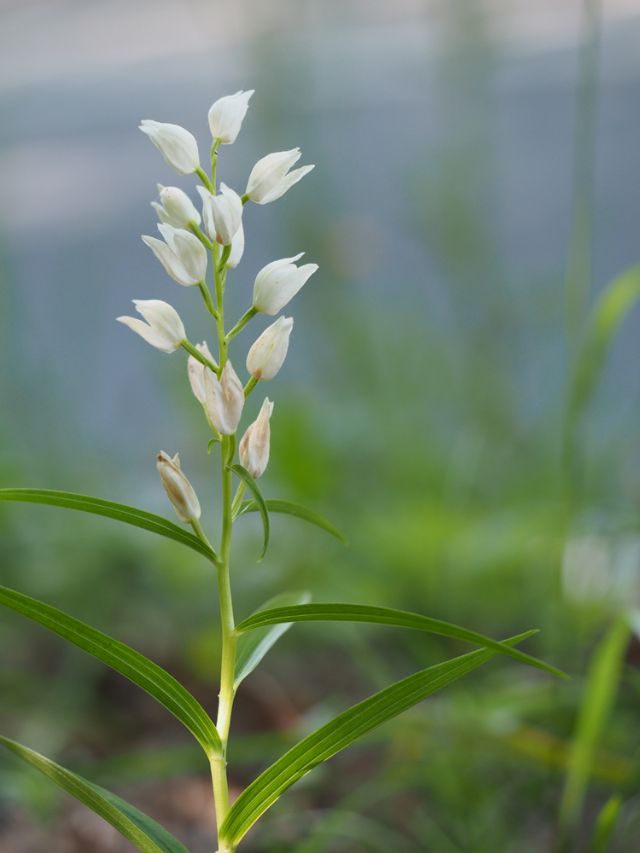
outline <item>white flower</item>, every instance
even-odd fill
[[[178,314],[172,306],[162,300],[133,300],[136,309],[142,316],[146,323],[139,319],[127,316],[121,316],[116,319],[126,325],[150,344],[164,352],[171,353],[178,349],[186,338],[186,332],[183,324]]]
[[[230,435],[235,432],[241,417],[245,399],[243,386],[230,361],[227,361],[222,371],[220,380],[209,368],[202,366],[202,380],[205,396],[204,407],[208,418],[221,435]]]
[[[291,258],[287,258],[274,261],[262,268],[256,276],[253,293],[253,307],[258,311],[273,316],[277,314],[297,293],[311,276],[319,267],[315,264],[306,264],[298,268],[295,264],[304,254],[301,253]]]
[[[174,124],[157,122],[152,120],[143,120],[138,128],[148,136],[152,142],[160,151],[167,164],[183,175],[192,174],[200,165],[197,143],[195,137],[183,127]]]
[[[186,524],[200,519],[201,509],[198,498],[191,484],[182,471],[180,465],[179,453],[172,458],[162,450],[156,457],[156,466],[160,476],[162,484],[180,520]]]
[[[289,339],[293,325],[293,318],[280,317],[261,334],[251,347],[247,356],[246,366],[248,371],[256,380],[270,380],[278,373],[285,359],[289,344]]]
[[[230,144],[235,142],[248,109],[250,97],[254,94],[254,90],[248,91],[239,91],[233,95],[225,96],[217,100],[211,107],[208,114],[209,125],[213,138],[223,144]]]
[[[210,238],[223,245],[230,245],[241,226],[243,207],[241,199],[235,191],[223,183],[220,184],[220,193],[214,196],[203,187],[196,187],[203,201],[203,217],[206,229]]]
[[[257,418],[247,429],[240,442],[239,453],[241,463],[249,472],[254,479],[258,479],[265,471],[269,460],[270,446],[270,418],[273,411],[273,403],[266,397]]]
[[[187,228],[190,223],[200,224],[201,218],[199,213],[186,193],[177,187],[166,187],[158,184],[160,202],[152,202],[151,205],[155,210],[161,223],[165,223],[177,228]]]
[[[245,245],[245,239],[242,221],[238,230],[234,236],[232,241],[230,254],[227,260],[226,266],[233,269],[237,266],[243,256]]]
[[[291,187],[315,167],[311,165],[302,167],[290,172],[291,167],[300,159],[301,153],[299,147],[291,150],[269,154],[257,162],[251,171],[247,185],[246,194],[250,200],[260,204],[266,204],[279,198]]]
[[[189,286],[197,284],[205,279],[207,267],[207,253],[205,248],[197,237],[184,229],[176,228],[168,224],[161,224],[157,227],[166,242],[147,235],[142,235],[142,240],[151,249],[170,277],[183,286]]]
[[[189,381],[194,395],[201,405],[205,406],[205,398],[204,375],[205,365],[190,354],[187,363]],[[206,342],[203,342],[196,345],[196,349],[211,362],[215,362]]]

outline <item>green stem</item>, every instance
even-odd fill
[[[200,282],[198,286],[202,295],[205,305],[207,309],[213,318],[217,320],[218,313],[213,303],[212,297],[206,282],[202,281],[204,282]]]
[[[213,243],[206,235],[198,225],[194,222],[190,222],[189,225],[190,230],[192,231],[209,251],[211,251],[213,247]]]
[[[202,167],[198,166],[195,171],[205,186],[208,191],[215,195],[215,184],[211,180],[207,174]]]
[[[253,376],[251,376],[244,388],[244,395],[246,399],[256,386],[259,381]]]
[[[210,360],[205,356],[189,341],[185,339],[181,344],[182,348],[184,349],[197,360],[217,374],[219,371],[218,367],[215,362]]]
[[[226,335],[227,342],[234,338],[259,311],[253,306],[247,310],[233,327]]]
[[[219,140],[214,140],[213,145],[212,143],[210,154],[211,160],[212,182],[213,188],[211,191],[215,196],[216,192],[216,177],[217,165],[218,151],[220,144]]]

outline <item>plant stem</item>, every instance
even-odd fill
[[[233,853],[236,847],[226,843],[219,832],[229,810],[229,800],[226,757],[233,703],[235,695],[235,680],[236,638],[230,577],[230,561],[233,519],[232,510],[233,497],[232,492],[233,488],[231,466],[235,450],[235,437],[224,435],[221,442],[221,486],[222,524],[217,576],[222,646],[220,670],[220,690],[216,725],[222,745],[222,755],[211,760],[211,769],[218,836],[218,853]],[[212,250],[216,311],[215,317],[218,343],[219,372],[223,369],[227,361],[228,343],[225,332],[224,305],[224,276],[219,263],[220,247],[215,243]],[[212,161],[214,167],[217,154],[217,149],[214,145]],[[213,180],[215,186],[215,168]]]

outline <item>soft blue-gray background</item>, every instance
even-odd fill
[[[540,748],[549,738],[560,755],[571,737],[589,654],[621,604],[640,605],[637,513],[640,496],[639,390],[640,316],[632,311],[613,347],[582,433],[583,490],[568,544],[564,538],[561,433],[570,365],[564,291],[576,184],[575,151],[594,150],[593,171],[578,187],[592,197],[591,303],[609,281],[638,260],[640,209],[640,3],[604,2],[599,35],[595,112],[575,143],[582,3],[283,0],[279,2],[5,1],[0,7],[0,483],[83,491],[170,514],[153,465],[156,450],[178,451],[208,513],[217,502],[202,419],[185,381],[184,358],[157,353],[114,321],[137,298],[162,298],[177,307],[194,341],[210,334],[195,293],[168,280],[138,236],[154,232],[155,182],[195,189],[193,179],[175,177],[136,126],[143,117],[179,123],[197,134],[203,157],[208,149],[206,111],[215,97],[241,89],[257,89],[241,136],[220,155],[219,176],[240,191],[259,156],[298,145],[316,170],[277,204],[246,208],[247,252],[231,283],[231,315],[244,311],[256,271],[270,260],[304,251],[321,269],[291,306],[296,323],[286,367],[266,390],[275,402],[272,463],[263,483],[267,495],[297,498],[342,522],[352,541],[348,551],[293,522],[276,521],[272,554],[256,568],[257,526],[248,521],[237,547],[235,586],[241,614],[282,588],[310,588],[318,599],[357,600],[412,608],[500,636],[538,625],[545,630],[532,649],[570,670],[575,681],[562,689],[506,665],[385,730],[391,747],[333,765],[298,794],[288,794],[250,850],[410,849],[537,852],[551,844],[563,779],[563,759]],[[138,646],[187,680],[210,707],[217,639],[207,566],[140,533],[50,509],[2,508],[2,582],[49,600]],[[170,748],[181,734],[134,691],[105,680],[101,669],[12,617],[2,618],[4,731],[121,789],[99,764],[107,754],[132,755],[125,778],[147,778],[135,750]],[[300,627],[281,643],[238,701],[237,735],[279,728],[300,732],[389,681],[454,652],[454,647],[375,631]],[[631,666],[604,747],[621,763],[598,772],[577,842],[590,833],[596,809],[613,790],[625,792],[618,851],[634,849],[640,836],[633,796],[636,773],[637,678]],[[32,829],[52,814],[12,765],[0,774],[11,804],[26,792],[35,817],[8,816],[0,848],[35,853],[45,842]],[[320,833],[332,804],[339,804],[356,841],[295,845],[311,824]],[[63,822],[48,825],[51,853],[102,848],[92,834],[77,839]],[[232,777],[239,786],[282,747],[277,742],[258,754],[239,750]],[[209,836],[189,835],[196,818],[170,818],[194,851],[210,849]],[[238,367],[262,320],[238,337]],[[153,787],[148,811],[165,816]]]

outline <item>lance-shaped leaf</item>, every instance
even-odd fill
[[[617,619],[597,647],[590,663],[569,760],[565,785],[560,806],[560,824],[565,829],[573,826],[578,819],[587,791],[595,755],[601,738],[606,731],[607,722],[613,708],[623,669],[625,652],[628,644],[630,629],[628,618],[624,615]]]
[[[93,497],[68,492],[52,490],[19,488],[17,489],[0,489],[0,500],[15,502],[24,502],[56,506],[103,516],[156,533],[185,545],[216,562],[216,553],[193,534],[161,516],[130,506]]]
[[[52,606],[4,586],[0,586],[0,604],[13,610],[42,625],[100,660],[139,686],[166,708],[188,729],[201,745],[208,757],[220,754],[222,750],[220,740],[215,725],[199,702],[172,676],[158,665],[130,647]]]
[[[242,480],[252,493],[262,520],[263,528],[263,548],[259,557],[259,561],[263,559],[266,553],[268,547],[270,534],[270,526],[269,515],[266,503],[256,482],[249,472],[241,464],[233,464],[229,468]]]
[[[397,609],[354,604],[330,603],[320,603],[280,607],[268,610],[258,611],[240,623],[236,628],[238,634],[276,624],[307,621],[337,621],[360,622],[413,629],[464,641],[487,648],[548,672],[561,677],[568,677],[555,667],[479,633],[441,620]]]
[[[187,848],[158,823],[118,796],[94,784],[36,752],[16,742],[4,737],[0,737],[0,744],[37,769],[63,789],[92,810],[113,826],[118,832],[130,841],[143,853],[188,853]]]
[[[234,689],[238,688],[239,684],[256,668],[264,657],[282,635],[290,628],[292,623],[283,622],[260,629],[243,633],[238,639],[237,647]],[[262,608],[272,608],[303,604],[310,600],[310,595],[306,593],[283,593],[272,598],[264,604]]]
[[[318,513],[298,504],[288,501],[277,499],[266,499],[265,503],[267,510],[271,513],[277,513],[284,514],[298,518],[307,522],[327,532],[339,540],[344,544],[348,544],[346,538],[342,532],[331,522]],[[248,513],[259,511],[259,507],[256,501],[252,500],[244,501],[237,513],[238,516]]]
[[[352,707],[299,742],[252,782],[240,795],[230,810],[221,828],[221,836],[230,845],[237,844],[251,827],[279,798],[291,786],[319,764],[329,759],[386,721],[394,717],[488,661],[497,653],[492,650],[479,650],[425,669],[388,687]],[[537,632],[530,631],[503,642],[516,644]]]

